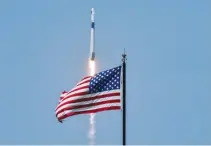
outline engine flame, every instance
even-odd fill
[[[92,77],[95,73],[95,61],[91,60],[90,60],[89,64],[90,70],[90,74]]]

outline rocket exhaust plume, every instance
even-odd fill
[[[90,145],[94,145],[95,143],[95,113],[91,113],[90,116],[90,126],[89,135],[90,141]],[[92,60],[91,59],[89,63],[90,70],[90,74],[92,77],[95,73],[95,62]]]
[[[90,72],[90,76],[93,76],[95,73],[95,61],[91,60],[90,60],[89,64]]]
[[[90,59],[89,64],[90,74],[92,77],[95,73],[95,54],[94,50],[95,52],[94,47],[94,35],[95,27],[94,16],[95,12],[93,7],[91,10],[91,28],[90,43]],[[91,113],[90,116],[90,128],[89,135],[90,141],[90,145],[94,145],[95,143],[95,113]]]

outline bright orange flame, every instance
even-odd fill
[[[95,62],[91,60],[90,60],[89,64],[90,70],[90,74],[92,77],[95,73]]]

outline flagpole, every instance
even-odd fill
[[[123,59],[122,57],[123,67],[123,89],[122,91],[123,95],[122,97],[123,101],[122,105],[123,103],[123,112],[122,127],[123,125],[122,130],[123,133],[122,137],[123,135],[122,140],[123,146],[126,145],[126,55],[125,53],[122,55]]]

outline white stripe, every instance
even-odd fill
[[[69,96],[76,93],[82,92],[86,92],[87,91],[85,90],[89,88],[86,88],[76,91],[72,92],[72,91],[81,87],[89,85],[89,83],[86,83],[82,84],[74,88],[70,91],[67,93],[61,94],[60,97],[64,97],[60,100],[61,103],[62,99],[63,101],[65,97],[68,96]]]
[[[89,88],[85,88],[85,89],[78,90],[73,92],[66,96],[62,99],[61,100],[57,106],[56,108],[60,105],[65,102],[69,99],[71,99],[75,97],[80,97],[82,96],[77,96],[77,95],[70,97],[68,96],[70,96],[77,93],[88,92],[89,90]],[[83,94],[83,96],[84,96],[84,95]]]
[[[62,106],[56,110],[56,114],[62,110],[62,109],[74,106],[80,105],[84,105],[88,104],[101,102],[106,101],[120,99],[120,96],[111,96],[113,97],[109,97],[97,99],[83,102],[72,103],[68,104]]]
[[[76,86],[82,83],[91,79],[93,77],[89,77],[89,78],[84,79],[80,81],[80,82],[76,84]]]
[[[59,104],[64,103],[62,102],[69,98],[69,96],[76,94],[76,93],[87,92],[89,91],[89,88],[83,88],[85,89],[78,90],[70,93],[65,96],[61,99]],[[58,104],[57,108],[59,106]],[[72,98],[71,96],[70,98]],[[74,96],[73,95],[73,97],[74,97]]]
[[[68,94],[74,90],[80,88],[84,86],[88,86],[89,85],[89,81],[88,83],[80,84],[82,85],[77,86],[67,93]]]
[[[91,94],[84,95],[71,97],[69,98],[65,98],[67,99],[61,100],[63,101],[59,103],[57,107],[64,103],[68,102],[73,100],[82,99],[93,97],[102,95],[106,94],[104,95],[114,93],[120,93],[120,89],[116,89],[116,90],[105,91]]]
[[[66,93],[64,93],[60,95],[60,97],[64,97],[68,94]]]
[[[65,96],[65,98],[67,98],[72,95],[78,93],[85,92],[89,91],[89,88],[85,88],[83,89],[77,90],[70,93]]]
[[[85,111],[94,110],[99,108],[103,108],[115,106],[121,106],[121,103],[111,103],[107,104],[104,104],[96,106],[83,108],[79,109],[68,110],[64,111],[66,115],[67,114],[72,112],[76,112]],[[60,113],[60,115],[59,113],[57,117],[60,118],[62,116],[63,116],[64,113]]]

